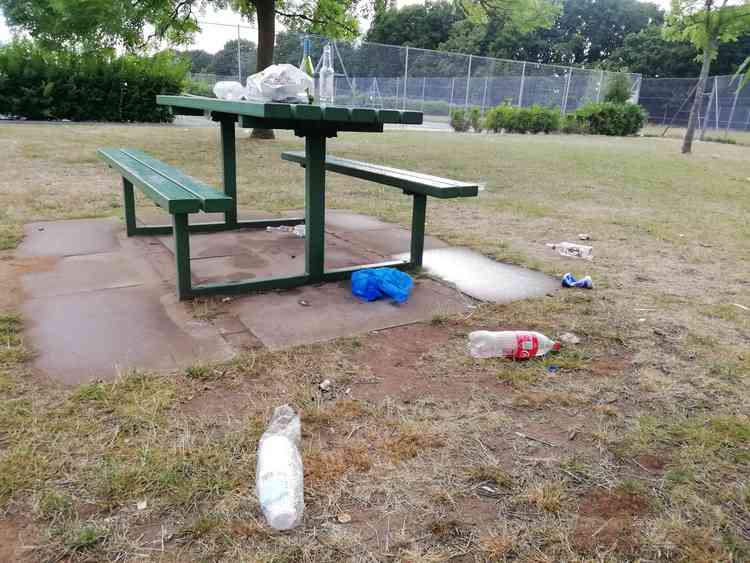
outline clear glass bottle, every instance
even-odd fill
[[[330,43],[324,47],[323,54],[318,66],[318,72],[319,76],[318,83],[318,98],[320,103],[325,103],[334,104],[334,89],[335,73],[333,65],[332,47]]]

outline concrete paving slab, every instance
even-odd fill
[[[304,287],[284,292],[272,292],[244,297],[230,304],[231,310],[267,348],[275,350],[297,345],[313,343],[431,319],[436,314],[451,314],[463,311],[466,305],[458,294],[430,280],[418,280],[412,295],[404,305],[398,305],[386,300],[367,303],[355,298],[351,293],[349,282],[335,283]],[[305,301],[308,305],[302,306],[299,301]]]
[[[142,225],[158,225],[171,224],[171,216],[160,208],[155,206],[153,209],[138,209],[136,214],[138,223]],[[208,222],[220,222],[224,221],[224,213],[195,213],[188,216],[189,224],[203,223]],[[275,218],[276,215],[260,211],[253,210],[246,208],[238,208],[238,218],[241,220],[254,220]]]
[[[34,361],[35,366],[65,384],[77,384],[96,379],[113,379],[120,369],[138,367],[153,369],[171,369],[204,361],[228,359],[231,355],[232,349],[210,324],[190,319],[182,304],[177,304],[170,294],[163,303],[161,288],[137,286],[132,287],[72,294],[29,300],[23,306],[24,317],[28,319],[27,334],[37,354]]]
[[[411,232],[398,226],[385,229],[340,232],[334,233],[338,238],[366,251],[388,256],[409,251],[411,242]],[[435,237],[425,236],[425,249],[444,248],[448,246]]]
[[[397,225],[387,223],[376,218],[356,213],[340,210],[331,209],[326,211],[326,228],[335,232],[346,232],[376,230],[387,229],[395,227]]]
[[[123,252],[107,253],[62,257],[55,265],[54,270],[28,273],[22,276],[22,287],[29,298],[38,298],[84,292],[133,286],[157,282],[158,278],[141,256],[131,253],[125,256]]]
[[[428,273],[453,284],[464,293],[480,300],[501,303],[505,303],[526,298],[539,297],[558,290],[560,286],[559,281],[540,272],[498,262],[467,248],[455,247],[429,250],[424,253],[423,266]]]
[[[115,234],[124,227],[118,219],[111,218],[107,219],[91,219],[27,223],[24,228],[25,238],[16,251],[16,255],[22,257],[51,256],[72,256],[116,251],[119,247]]]

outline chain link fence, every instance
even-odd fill
[[[500,104],[523,106],[539,105],[559,108],[562,113],[572,112],[585,103],[603,99],[608,83],[617,73],[527,62],[364,42],[331,41],[334,51],[335,87],[335,101],[336,105],[420,110],[424,113],[426,123],[448,123],[451,109],[459,107],[479,107],[482,112]],[[210,87],[219,80],[236,80],[243,82],[254,70],[254,58],[248,56],[248,44],[237,39],[255,41],[255,29],[244,26],[229,26],[202,22],[203,34],[220,35],[234,41],[229,50],[237,53],[221,51],[223,58],[235,56],[234,65],[224,64],[225,73],[194,73],[192,79]],[[299,64],[302,57],[302,39],[307,36],[311,41],[313,61],[318,61],[329,39],[320,36],[284,33],[276,44],[274,63]],[[626,73],[631,85],[631,100],[637,103],[641,86],[641,75]]]
[[[750,88],[745,88],[741,91],[737,91],[737,81],[731,76],[714,76],[707,80],[698,115],[698,128],[703,130],[750,131]],[[696,95],[698,79],[670,78],[653,78],[642,80],[640,103],[649,113],[649,120],[652,124],[676,127],[685,127]]]

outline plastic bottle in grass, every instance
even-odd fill
[[[559,343],[551,340],[541,333],[529,331],[502,331],[498,332],[486,331],[476,331],[469,334],[469,351],[472,356],[478,358],[505,357],[517,360],[525,360],[533,357],[542,356],[551,351],[559,351],[560,347]]]
[[[300,524],[304,510],[303,485],[303,467],[299,447],[301,438],[299,417],[288,404],[276,408],[270,422],[259,443],[256,472],[256,491],[264,515],[269,525],[278,530],[292,529]]]

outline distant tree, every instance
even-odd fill
[[[697,116],[700,110],[705,90],[705,84],[709,74],[712,60],[717,56],[721,44],[734,41],[750,30],[750,3],[746,0],[740,5],[728,5],[728,0],[721,0],[719,4],[714,0],[673,0],[671,13],[664,31],[665,37],[670,40],[681,41],[688,40],[699,50],[702,61],[701,70],[695,92],[681,153],[690,153],[695,132]]]
[[[240,49],[238,53],[238,39],[233,39],[226,42],[223,48],[214,55],[211,63],[206,70],[219,76],[233,76],[237,77],[240,69],[238,67],[238,54],[240,55],[242,78],[243,82],[248,75],[255,73],[257,62],[257,49],[254,42],[244,39],[239,40]]]
[[[179,55],[184,58],[190,61],[191,65],[191,72],[195,73],[208,72],[208,68],[212,63],[214,59],[214,55],[202,49],[197,49],[195,50],[189,50],[180,52]]]
[[[661,26],[650,26],[636,33],[631,33],[625,39],[621,47],[615,50],[606,62],[604,67],[611,70],[627,70],[634,73],[639,73],[646,77],[695,77],[701,68],[694,59],[697,53],[696,48],[688,41],[667,41],[663,36]]]
[[[429,1],[422,5],[410,5],[401,9],[391,8],[376,14],[371,26],[366,36],[366,41],[394,45],[405,45],[427,49],[436,49],[449,39],[453,25],[464,19],[465,15],[457,4],[442,1],[433,3]]]

